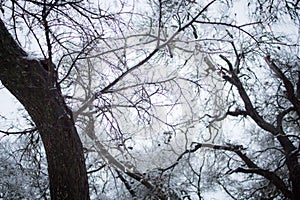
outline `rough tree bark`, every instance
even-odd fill
[[[49,76],[50,70],[45,70],[41,61],[28,58],[26,51],[25,53],[14,40],[0,19],[0,79],[2,83],[23,105],[35,123],[41,136],[43,142],[47,157],[51,199],[59,199],[82,200],[89,199],[89,192],[88,183],[82,144],[79,137],[73,121],[72,114],[66,105],[59,86],[57,83],[57,77],[53,74]]]

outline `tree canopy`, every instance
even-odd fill
[[[8,90],[20,104],[18,114],[22,120],[19,124],[0,114],[1,119],[0,168],[0,198],[10,199],[103,199],[209,199],[212,193],[219,194],[221,199],[300,199],[299,129],[300,103],[299,11],[300,3],[296,0],[276,0],[272,1],[252,0],[214,0],[196,1],[186,0],[108,1],[86,0],[70,1],[48,0],[1,1],[0,40],[0,78],[3,90]]]

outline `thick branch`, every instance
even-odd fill
[[[281,145],[285,153],[286,159],[286,163],[289,170],[290,175],[293,185],[293,192],[296,197],[299,193],[295,192],[300,190],[300,167],[297,155],[292,153],[297,149],[289,138],[285,136],[279,123],[276,127],[263,119],[254,107],[240,80],[236,74],[229,71],[226,72],[231,76],[224,74],[223,78],[228,81],[236,87],[244,103],[246,110],[249,115],[256,123],[259,127],[271,133],[277,138]],[[276,73],[283,81],[289,94],[289,99],[295,107],[296,107],[299,106],[298,108],[295,108],[296,110],[300,108],[299,103],[294,94],[292,90],[292,86],[290,82],[283,74],[275,65],[271,63],[271,67]],[[279,116],[278,120],[282,116]],[[300,109],[299,111],[300,114]],[[293,198],[295,197],[290,197]]]
[[[235,151],[236,154],[244,161],[248,168],[249,169],[242,168],[240,167],[232,171],[233,172],[251,173],[260,175],[264,177],[277,187],[286,197],[290,198],[292,197],[292,193],[291,192],[279,176],[278,176],[273,172],[271,172],[267,170],[259,168],[252,160],[240,151]]]
[[[191,149],[189,149],[180,154],[175,163],[166,168],[160,170],[164,171],[163,172],[167,170],[172,169],[176,166],[183,157],[185,154],[189,154],[195,152],[199,149],[204,147],[205,148],[209,148],[218,150],[222,150],[234,152],[236,154],[244,161],[248,168],[249,169],[239,168],[231,172],[235,172],[254,173],[260,175],[264,177],[275,185],[285,196],[289,198],[292,197],[291,191],[289,191],[287,187],[283,181],[273,172],[259,168],[250,158],[245,155],[247,154],[242,153],[243,147],[239,145],[233,145],[229,144],[225,146],[223,145],[217,145],[205,143],[192,143],[196,145]]]
[[[298,115],[299,117],[300,115],[300,102],[297,98],[294,91],[294,87],[292,83],[291,82],[280,69],[280,68],[276,66],[274,62],[272,61],[271,60],[269,56],[268,55],[265,59],[271,70],[276,74],[278,78],[282,80],[286,89],[287,97],[292,104],[295,108]]]
[[[120,179],[124,184],[126,188],[129,192],[131,194],[132,198],[136,198],[136,193],[128,181],[123,176],[120,171],[116,170],[117,173],[119,178],[120,178]]]
[[[247,173],[260,175],[264,177],[271,182],[283,193],[285,197],[290,198],[292,197],[292,194],[290,190],[288,190],[288,189],[282,180],[274,173],[267,170],[265,170],[258,168],[249,168],[247,169],[245,168],[240,167],[236,169],[231,172],[240,173]]]
[[[240,116],[247,117],[245,116],[249,115],[247,111],[242,110],[238,109],[234,110],[236,111],[227,111],[226,114],[232,116]]]
[[[256,110],[253,105],[241,82],[238,77],[235,73],[230,73],[231,77],[224,74],[223,78],[233,84],[237,88],[241,98],[243,100],[246,111],[252,119],[256,122],[258,126],[267,131],[271,133],[275,136],[277,137],[287,155],[288,155],[293,151],[296,149],[296,148],[290,140],[286,137],[285,137],[280,128],[274,126],[263,119]]]

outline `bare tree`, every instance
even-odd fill
[[[298,2],[286,2],[285,6],[275,0],[269,4],[270,8],[254,1],[242,4],[255,14],[244,22],[235,16],[235,1],[190,1],[150,0],[146,2],[132,1],[91,2],[75,1],[66,2],[25,0],[3,2],[1,9],[5,14],[0,24],[1,64],[0,78],[3,85],[21,102],[34,123],[31,129],[19,132],[1,131],[7,135],[24,134],[42,138],[47,158],[51,199],[123,198],[166,199],[202,199],[210,188],[225,191],[231,198],[282,198],[297,199],[299,186],[298,139],[298,99],[296,93],[298,82],[297,56],[280,58],[283,53],[298,48],[284,35],[277,34],[273,27],[273,23],[279,23],[280,16],[274,15],[279,11],[293,20],[297,16]],[[251,134],[243,133],[249,140],[239,140],[240,136],[229,137],[226,128],[242,122]],[[235,175],[246,184],[236,184]],[[33,134],[37,130],[39,136]]]
[[[149,39],[154,36],[154,40],[144,43],[150,46],[150,42],[154,44],[153,49],[143,55],[141,59],[136,59],[137,63],[131,66],[126,63],[130,60],[124,60],[126,53],[120,56],[120,50],[126,51],[127,46],[123,42],[119,48],[117,43],[107,42],[105,35],[120,36],[121,40],[126,42],[129,37],[124,37],[125,29],[130,30],[131,10],[126,4],[120,4],[113,12],[109,12],[98,5],[92,8],[88,5],[81,2],[35,1],[25,1],[19,2],[14,1],[3,3],[2,8],[4,13],[9,13],[10,23],[14,37],[13,38],[1,20],[1,64],[2,68],[1,79],[2,84],[20,101],[34,122],[43,142],[46,151],[51,195],[51,199],[89,199],[88,183],[82,144],[75,126],[75,121],[84,110],[96,108],[96,113],[104,109],[103,116],[104,121],[100,121],[101,126],[109,125],[108,131],[112,140],[123,145],[126,139],[111,108],[133,107],[141,118],[149,116],[167,127],[173,127],[165,122],[148,112],[147,103],[152,107],[151,98],[154,94],[161,94],[157,90],[153,92],[148,92],[154,89],[151,85],[162,85],[168,82],[179,89],[177,80],[170,76],[167,80],[155,80],[139,84],[129,85],[119,88],[114,87],[124,79],[159,54],[163,49],[168,49],[170,57],[174,56],[170,46],[177,37],[194,23],[197,18],[203,14],[214,1],[210,2],[201,8],[194,16],[189,19],[180,20],[176,29],[167,36],[163,27],[171,12],[162,9],[175,9],[176,5],[183,9],[190,2],[173,4],[158,2],[158,15],[154,25],[149,28],[158,32],[146,35]],[[86,91],[86,100],[73,115],[72,111],[67,105],[61,88],[68,86],[68,82],[76,81],[72,76],[76,71],[80,80],[81,70],[78,66],[83,58],[87,60],[89,57],[98,58],[112,66],[109,70],[115,70],[115,75],[99,83],[101,90],[97,91]],[[112,167],[145,185],[149,190],[156,190],[155,194],[163,199],[167,197],[165,192],[157,185],[146,181],[144,177],[126,165],[121,163],[106,150],[104,146],[95,135],[89,121],[87,121],[87,135],[93,142],[97,152]],[[127,88],[135,88],[133,92],[141,95],[142,101],[132,99],[128,99],[129,105],[111,105],[112,100],[104,96],[114,93],[119,100]],[[24,51],[20,44],[26,47],[27,43],[23,41],[23,32],[28,32],[30,41],[39,48],[39,54],[42,58],[35,57]],[[106,45],[110,51],[117,57],[117,63],[105,58],[106,52],[101,54],[105,56],[95,54],[96,46],[99,41]],[[116,17],[124,14],[128,24]],[[111,32],[106,33],[104,28],[110,27]],[[125,179],[121,179],[128,189]],[[83,113],[89,119],[89,113]],[[95,100],[99,102],[94,106]],[[166,132],[166,136],[172,132]],[[101,105],[103,100],[105,106]],[[65,67],[67,63],[70,67]],[[165,14],[167,18],[163,18]]]
[[[207,168],[200,166],[200,172],[195,171],[195,160],[189,159],[190,165],[189,169],[193,170],[192,176],[197,177],[199,181],[203,179],[206,184],[218,183],[232,199],[282,199],[299,199],[299,129],[298,122],[299,118],[297,93],[298,87],[299,47],[297,43],[299,37],[288,32],[283,32],[273,25],[279,23],[282,18],[288,19],[290,24],[297,23],[299,9],[296,2],[270,2],[267,7],[261,5],[256,7],[251,0],[248,5],[250,11],[255,11],[259,22],[251,24],[251,29],[244,29],[240,26],[210,21],[209,24],[214,24],[218,26],[232,27],[231,31],[227,31],[229,40],[225,42],[233,49],[219,54],[219,58],[215,57],[219,64],[220,75],[225,81],[224,93],[226,101],[223,105],[225,112],[223,116],[219,116],[210,120],[220,120],[231,125],[223,126],[223,138],[222,145],[200,142],[195,143],[187,150],[178,156],[177,162],[163,170],[170,170],[176,168],[186,157],[193,158],[191,155],[203,148],[211,149],[210,157],[214,158],[206,163]],[[203,178],[205,173],[212,178]],[[242,32],[247,37],[239,37]],[[201,198],[201,192],[197,197]],[[201,24],[206,22],[197,21]],[[276,4],[276,8],[272,7]]]

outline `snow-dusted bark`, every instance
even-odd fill
[[[50,191],[52,199],[81,199],[89,199],[89,194],[87,177],[82,145],[73,121],[72,114],[66,105],[59,86],[57,83],[57,76],[49,68],[54,67],[51,63],[46,64],[48,68],[45,69],[45,65],[41,60],[29,59],[27,53],[22,50],[13,39],[7,30],[3,22],[0,20],[0,79],[2,83],[23,105],[35,123],[43,141],[47,157],[49,178],[50,182]]]

